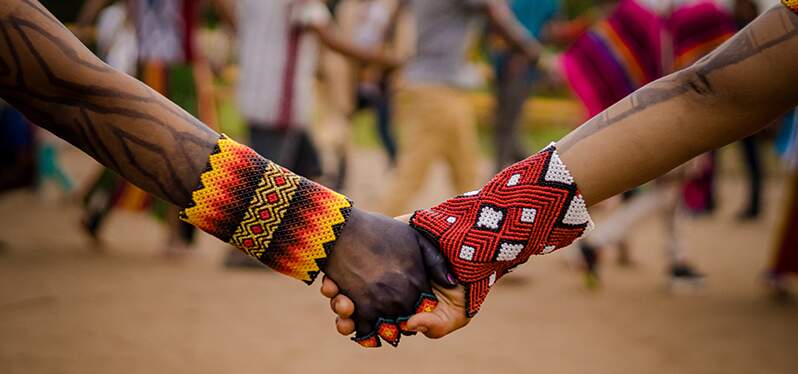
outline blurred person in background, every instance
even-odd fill
[[[86,41],[91,37],[91,23],[98,17],[96,36],[99,56],[116,68],[129,74],[135,74],[146,84],[175,102],[188,112],[197,115],[212,127],[216,127],[217,120],[213,100],[207,97],[212,91],[212,80],[210,70],[197,46],[195,35],[201,19],[201,13],[208,2],[201,0],[130,0],[113,2],[108,0],[89,0],[84,5],[77,22],[76,34]],[[177,209],[164,203],[124,180],[108,169],[103,169],[89,187],[84,197],[86,213],[83,223],[88,234],[95,239],[112,208],[119,207],[134,210],[149,210],[166,221],[168,229],[167,240],[162,252],[167,255],[180,255],[192,244],[195,234],[194,228],[178,219]],[[221,15],[226,14],[226,4],[221,0],[213,0]]]
[[[240,71],[237,92],[238,107],[247,124],[249,135],[249,145],[262,156],[274,161],[300,175],[313,180],[322,175],[322,167],[316,147],[309,130],[315,108],[315,97],[314,86],[320,50],[322,45],[346,57],[391,68],[399,62],[379,44],[362,47],[357,45],[337,28],[324,1],[318,0],[297,1],[289,0],[241,0],[236,2],[237,14],[235,23],[238,37]],[[236,250],[230,252],[225,261],[226,266],[233,267],[259,265]]]
[[[397,215],[407,211],[410,200],[424,185],[430,166],[437,160],[446,161],[455,190],[460,193],[473,189],[478,182],[477,171],[480,149],[477,137],[475,114],[463,88],[466,69],[466,50],[482,21],[487,19],[496,31],[532,63],[536,62],[541,51],[540,43],[517,21],[505,0],[412,0],[411,7],[416,23],[415,53],[406,64],[394,98],[395,122],[399,137],[397,164],[393,181],[385,193],[381,206],[383,212],[389,215]]]
[[[389,167],[396,162],[396,145],[391,126],[391,115],[390,94],[394,73],[379,66],[353,61],[332,50],[324,48],[320,58],[319,117],[315,131],[320,151],[323,168],[322,183],[340,191],[344,186],[351,136],[351,120],[356,111],[367,109],[373,110],[379,138],[388,157]],[[362,48],[380,48],[384,46],[393,50],[396,56],[407,56],[412,45],[412,21],[404,0],[342,0],[335,8],[335,19],[341,33]]]
[[[431,293],[430,276],[434,276],[437,283],[450,288],[457,286],[440,252],[411,227],[389,217],[366,212],[354,206],[348,198],[264,158],[251,148],[213,130],[147,85],[107,65],[94,55],[59,21],[36,0],[8,0],[0,10],[0,27],[7,43],[0,43],[0,96],[35,123],[74,145],[96,160],[143,189],[181,208],[180,218],[233,245],[277,271],[309,284],[322,272],[336,280],[347,294],[358,303],[360,343],[367,346],[379,345],[378,333],[391,344],[399,344],[400,318],[409,318],[415,311],[432,309],[437,301]],[[379,54],[372,61],[393,61]],[[287,0],[281,3],[289,6],[305,4]],[[297,38],[301,29],[291,28]],[[265,14],[255,14],[261,22]],[[335,36],[321,31],[319,35]]]
[[[527,157],[528,152],[522,143],[519,132],[524,106],[540,73],[537,69],[536,64],[514,48],[510,47],[500,36],[491,33],[489,39],[490,55],[495,75],[494,89],[495,105],[493,122],[496,165],[495,170],[499,171],[510,165]],[[543,35],[549,23],[560,14],[560,0],[513,0],[509,2],[511,10],[520,23],[534,38],[545,43],[550,42],[549,35]]]
[[[777,147],[788,174],[787,182],[784,188],[784,197],[780,221],[777,227],[774,243],[774,248],[770,267],[766,273],[767,284],[777,301],[785,301],[791,298],[788,285],[788,279],[790,275],[798,275],[798,110],[794,110],[785,115],[777,143]]]
[[[671,72],[680,70],[699,60],[736,32],[731,14],[712,1],[706,0],[681,1],[621,0],[609,16],[576,41],[562,57],[562,69],[570,85],[585,105],[590,115],[595,115],[637,89]],[[670,285],[699,284],[704,277],[690,264],[682,238],[680,217],[686,209],[698,212],[710,211],[714,206],[713,192],[714,158],[711,153],[697,157],[687,165],[656,181],[650,189],[639,194],[628,192],[623,195],[624,204],[607,216],[597,230],[578,243],[585,267],[585,281],[588,287],[598,286],[598,272],[599,248],[618,247],[625,262],[629,261],[625,239],[637,222],[656,214],[661,215],[666,233],[665,253],[669,264],[667,270]]]
[[[738,218],[741,220],[751,220],[760,217],[761,208],[763,175],[763,167],[760,155],[758,139],[756,134],[741,140],[740,144],[742,148],[748,179],[748,192],[747,199],[744,210],[739,213]],[[742,29],[759,15],[759,6],[754,0],[735,0],[733,10],[734,20],[738,30]]]
[[[11,190],[34,186],[36,179],[36,160],[33,130],[23,115],[4,101],[0,100],[0,193]]]
[[[67,144],[49,132],[39,130],[36,133],[37,157],[37,169],[38,173],[37,182],[37,188],[41,197],[47,200],[56,200],[61,196],[69,198],[73,192],[74,182],[64,170],[61,165],[58,154]]]
[[[501,222],[504,216],[483,208],[488,202],[524,221],[525,198],[555,190],[548,183],[550,170],[567,170],[567,178],[559,178],[566,184],[578,184],[579,205],[572,203],[562,216],[562,223],[584,224],[586,208],[673,170],[696,156],[758,132],[798,104],[798,22],[798,0],[781,0],[782,4],[769,9],[740,32],[694,64],[643,86],[597,115],[556,143],[556,153],[550,148],[501,172],[478,194],[455,197],[436,206],[404,217],[414,225],[419,225],[419,215],[438,226],[422,222],[422,229],[445,251],[450,262],[458,265],[455,271],[463,285],[465,276],[472,278],[470,287],[488,284],[469,293],[467,287],[440,291],[441,301],[432,312],[418,314],[408,321],[408,327],[421,332],[430,338],[440,338],[468,325],[474,310],[468,309],[474,295],[483,299],[499,276],[508,273],[511,267],[495,269],[509,257],[514,266],[529,260],[531,255],[551,253],[557,246],[543,247],[548,239],[560,240],[564,234],[549,232],[522,232],[528,238],[525,256],[519,258],[505,246],[488,246],[488,250],[469,247],[487,236],[481,228]],[[357,308],[330,282],[326,282],[322,294],[333,299],[331,308],[338,316],[335,323],[340,334],[347,335],[354,331],[350,317]],[[491,243],[506,243],[517,238],[512,230],[505,230],[498,237],[490,235]],[[791,245],[789,258],[780,257],[777,263],[792,263],[791,272],[796,270],[795,245]],[[539,223],[539,213],[526,213],[527,222]],[[515,175],[532,180],[520,185]],[[798,229],[788,232],[793,240]],[[564,206],[553,203],[545,208]],[[517,230],[521,225],[509,224]],[[554,226],[563,230],[570,226]],[[550,176],[562,177],[564,172]],[[580,221],[570,221],[578,215]]]
[[[72,192],[73,186],[72,180],[64,171],[59,162],[58,151],[62,148],[63,142],[48,132],[31,126],[27,119],[17,110],[0,99],[0,192],[34,186],[42,198],[48,199],[60,192],[60,196],[67,196]],[[54,192],[53,187],[59,190]]]

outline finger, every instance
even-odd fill
[[[332,298],[339,294],[339,290],[336,284],[329,278],[325,274],[322,281],[321,292],[324,296],[328,298]]]
[[[455,276],[449,271],[446,259],[444,257],[441,251],[419,233],[418,240],[427,272],[432,281],[440,285],[444,288],[451,289],[457,286],[457,281]]]
[[[346,318],[336,317],[336,328],[338,332],[342,335],[346,336],[350,335],[355,332],[355,324],[353,320]]]
[[[347,318],[351,317],[355,310],[355,306],[353,302],[347,297],[341,294],[340,294],[331,299],[331,307],[334,313],[343,318]]]
[[[409,330],[420,332],[429,338],[436,339],[444,336],[455,330],[452,322],[447,319],[445,314],[433,312],[426,312],[412,316],[408,322],[407,326]]]
[[[408,222],[409,224],[410,219],[412,216],[412,214],[408,214],[404,215],[395,217],[395,219],[407,224]]]

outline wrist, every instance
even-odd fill
[[[321,270],[349,218],[352,204],[346,197],[297,175],[262,157],[252,150],[222,135],[209,158],[208,164],[201,176],[199,185],[192,193],[192,201],[181,213],[181,219],[231,244],[269,267],[310,284]]]
[[[496,280],[527,260],[532,255],[547,254],[568,245],[593,226],[586,208],[585,202],[567,168],[552,145],[525,160],[512,165],[495,176],[481,189],[456,197],[434,207],[416,212],[411,219],[411,225],[437,244],[449,261],[452,269],[460,282],[466,289],[466,316],[471,317],[476,313]]]

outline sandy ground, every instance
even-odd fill
[[[27,191],[0,196],[0,332],[0,373],[441,373],[795,373],[798,369],[798,304],[779,305],[767,297],[759,276],[767,263],[781,195],[779,178],[768,180],[766,214],[760,222],[740,224],[733,220],[745,188],[738,179],[728,178],[721,183],[721,209],[714,218],[691,219],[686,234],[695,263],[710,276],[703,290],[675,295],[665,292],[662,230],[656,219],[644,221],[631,237],[636,266],[627,270],[614,265],[612,252],[606,256],[603,287],[595,292],[585,291],[580,277],[572,268],[573,251],[537,258],[497,285],[478,317],[465,329],[439,342],[418,337],[405,339],[398,349],[363,350],[335,333],[332,314],[317,290],[265,271],[229,271],[219,265],[225,246],[204,235],[193,255],[176,262],[157,255],[165,233],[159,225],[141,214],[116,213],[103,233],[103,249],[96,248],[77,230],[79,209],[66,203],[44,202]],[[350,194],[362,207],[371,208],[386,178],[381,157],[376,151],[360,151],[357,157]],[[436,169],[415,205],[426,205],[448,195],[444,169]],[[91,165],[79,156],[68,155],[68,168],[81,179],[91,172]]]

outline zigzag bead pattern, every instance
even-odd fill
[[[798,14],[798,0],[782,0],[782,3],[787,7],[793,11]]]
[[[299,176],[260,156],[253,150],[222,135],[210,157],[206,169],[201,175],[199,186],[193,191],[191,204],[181,211],[180,218],[233,245],[271,268],[310,284],[318,274],[348,219],[352,204],[346,197]]]
[[[402,335],[409,336],[417,334],[414,331],[408,330],[407,325],[410,316],[405,316],[395,320],[379,318],[372,333],[360,337],[356,336],[351,339],[365,348],[375,348],[381,346],[381,340],[395,347],[399,344]],[[436,297],[432,294],[422,292],[416,305],[415,313],[433,312],[438,302]]]
[[[411,225],[436,243],[448,259],[458,279],[466,287],[466,313],[469,318],[476,314],[496,280],[520,264],[526,262],[531,255],[546,254],[570,244],[593,226],[585,203],[570,173],[560,158],[552,142],[549,147],[523,161],[512,165],[495,176],[480,190],[458,196],[429,209],[417,211],[411,219]]]

